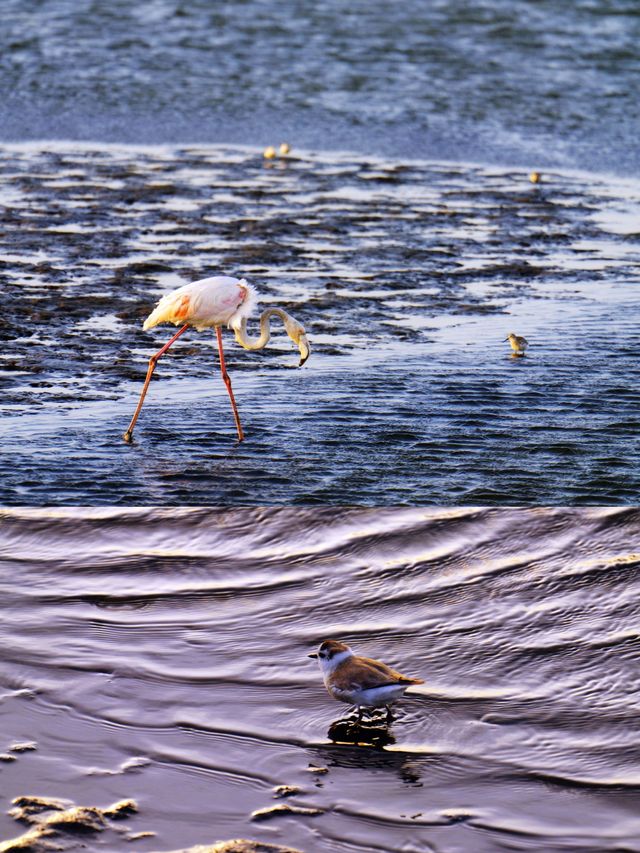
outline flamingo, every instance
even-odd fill
[[[177,333],[156,353],[149,360],[148,370],[137,407],[123,438],[128,443],[132,442],[134,428],[142,407],[150,381],[158,361],[181,335],[192,325],[198,332],[208,328],[215,328],[219,353],[221,374],[228,391],[234,416],[239,442],[243,441],[244,435],[224,358],[221,329],[224,324],[234,331],[236,340],[244,349],[255,350],[264,348],[270,339],[270,320],[273,315],[282,320],[286,332],[300,350],[300,367],[307,361],[310,351],[304,327],[281,308],[273,307],[265,309],[259,318],[260,334],[255,338],[248,337],[246,328],[247,320],[256,306],[257,296],[255,289],[244,280],[226,276],[215,276],[196,281],[178,288],[163,296],[143,324],[143,329],[147,330],[166,322],[181,326]]]

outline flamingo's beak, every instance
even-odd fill
[[[308,657],[313,659],[317,659],[318,655],[317,653],[312,653],[307,656]]]
[[[301,359],[300,357],[299,367],[303,366],[310,354],[310,349],[308,341],[305,333],[303,332],[299,337],[297,342],[300,352]]]

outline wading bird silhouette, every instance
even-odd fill
[[[309,357],[309,347],[304,327],[281,308],[273,307],[265,309],[259,318],[260,334],[255,338],[248,337],[246,328],[247,320],[256,306],[257,296],[255,289],[244,280],[226,276],[216,276],[199,280],[176,289],[162,297],[143,325],[144,331],[164,322],[182,325],[178,332],[156,353],[150,359],[147,373],[138,404],[131,421],[123,437],[127,443],[131,443],[134,429],[142,407],[150,381],[158,361],[178,338],[192,325],[198,332],[213,327],[216,331],[221,373],[229,394],[239,441],[245,439],[224,358],[221,329],[223,325],[234,330],[236,341],[245,349],[256,350],[264,348],[270,339],[270,320],[274,315],[282,320],[286,332],[300,350],[300,367]]]

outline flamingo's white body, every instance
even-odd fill
[[[143,329],[148,330],[161,323],[168,322],[177,325],[189,324],[199,331],[218,326],[226,326],[230,328],[240,328],[241,322],[252,314],[257,302],[256,290],[244,280],[226,276],[216,276],[199,280],[177,288],[161,298],[156,307],[143,324]]]
[[[248,337],[246,329],[247,320],[257,305],[257,295],[254,288],[244,280],[226,276],[215,276],[190,283],[172,291],[160,299],[156,307],[143,324],[143,329],[147,330],[166,322],[181,326],[180,330],[150,359],[148,371],[137,408],[124,436],[125,441],[131,442],[134,427],[142,407],[150,380],[158,360],[190,325],[199,331],[215,327],[219,351],[221,372],[231,400],[239,441],[243,440],[244,436],[225,363],[222,343],[221,328],[225,326],[233,329],[238,343],[246,349],[254,350],[263,348],[270,339],[270,318],[275,315],[283,321],[287,334],[298,346],[301,354],[300,367],[309,356],[309,346],[303,326],[282,309],[274,307],[266,309],[260,317],[260,335],[256,338]]]

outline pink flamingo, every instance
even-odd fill
[[[213,327],[216,331],[221,373],[229,394],[239,441],[245,439],[225,362],[222,341],[221,327],[225,325],[234,330],[236,340],[244,349],[255,350],[264,348],[270,339],[270,317],[275,316],[280,318],[288,335],[300,349],[300,367],[307,360],[310,351],[304,327],[281,308],[271,307],[262,312],[259,320],[260,334],[255,338],[248,337],[246,329],[247,320],[256,305],[257,295],[253,287],[244,280],[226,276],[217,276],[199,280],[176,289],[161,298],[156,307],[143,324],[143,329],[147,330],[161,323],[167,322],[182,326],[178,331],[149,361],[149,366],[138,404],[131,421],[123,437],[126,442],[131,443],[135,425],[140,413],[152,375],[158,361],[190,325],[199,331]]]

